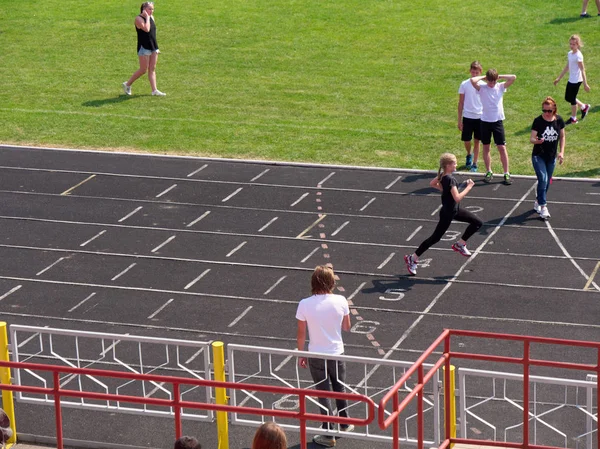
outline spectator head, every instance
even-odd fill
[[[174,449],[201,449],[201,445],[196,438],[188,436],[183,436],[181,437],[175,441],[174,445]]]
[[[542,109],[544,110],[548,110],[552,109],[554,115],[558,114],[557,113],[557,105],[554,99],[550,96],[549,96],[547,97],[546,97],[542,104]]]
[[[254,437],[252,445],[252,449],[287,449],[287,441],[286,436],[282,428],[272,421],[270,421],[261,425],[257,430]]]
[[[140,12],[141,14],[144,10],[145,9],[149,7],[153,7],[154,6],[154,2],[145,2],[141,4]]]
[[[479,61],[476,60],[472,62],[470,66],[470,70],[472,77],[478,76],[481,75],[481,74],[483,70],[482,66]]]
[[[485,78],[488,83],[495,83],[498,79],[498,72],[494,69],[490,69],[486,72],[486,76]]]
[[[335,285],[335,276],[332,268],[328,266],[324,265],[318,265],[315,269],[312,275],[311,282],[311,291],[313,295],[318,294],[325,294],[332,293],[333,289]]]

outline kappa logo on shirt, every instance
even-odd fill
[[[553,142],[557,140],[558,140],[559,134],[553,127],[548,126],[543,132],[541,137],[547,142]]]

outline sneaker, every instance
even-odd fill
[[[466,257],[470,257],[472,255],[470,251],[467,249],[466,245],[461,244],[457,242],[452,245],[452,249],[457,252]]]
[[[581,109],[581,119],[579,120],[583,120],[586,116],[590,108],[590,104],[586,104],[584,108]]]
[[[536,199],[534,202],[534,206],[533,207],[535,212],[540,213],[541,209],[541,208],[538,203]]]
[[[343,432],[352,432],[355,430],[355,426],[351,424],[349,425],[340,425],[340,431]]]
[[[122,85],[125,95],[131,95],[131,86],[127,85],[127,82],[124,82]]]
[[[540,217],[543,219],[547,219],[551,217],[551,216],[548,209],[546,205],[540,207]]]
[[[492,181],[493,177],[493,173],[490,171],[488,171],[485,176],[484,178],[484,182],[486,183],[490,183]]]
[[[335,437],[324,435],[317,435],[313,437],[313,442],[319,445],[327,447],[333,447],[337,444],[336,443]]]
[[[158,90],[154,90],[152,93],[152,96],[166,96],[166,94]]]
[[[592,16],[586,12],[581,14],[580,13],[580,18],[589,18]]]
[[[511,177],[510,174],[506,173],[504,175],[504,181],[503,181],[505,185],[511,185],[512,183]]]
[[[473,155],[471,154],[467,154],[466,159],[466,169],[469,170],[471,169],[473,160]]]
[[[476,163],[472,164],[472,165],[470,169],[471,172],[476,172],[478,171],[478,167]]]
[[[417,271],[417,263],[414,262],[412,255],[405,255],[404,258],[408,272],[412,275],[416,275]]]
[[[575,118],[571,117],[564,123],[569,124],[577,124],[578,122],[579,121]]]

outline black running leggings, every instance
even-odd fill
[[[424,241],[421,244],[415,252],[415,254],[419,257],[428,249],[435,244],[440,241],[443,236],[450,226],[453,220],[469,223],[469,225],[464,232],[461,238],[466,241],[478,230],[479,230],[483,223],[476,215],[464,209],[459,208],[456,212],[453,210],[448,210],[441,208],[439,222],[433,234]]]

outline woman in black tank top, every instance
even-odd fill
[[[135,24],[137,35],[137,48],[140,68],[131,76],[129,80],[123,83],[123,90],[126,95],[131,95],[131,85],[141,76],[148,72],[148,77],[152,91],[152,95],[157,96],[164,96],[167,95],[157,89],[156,82],[156,67],[159,50],[156,38],[156,27],[153,16],[154,6],[154,2],[146,2],[141,5],[141,13],[135,18]]]

